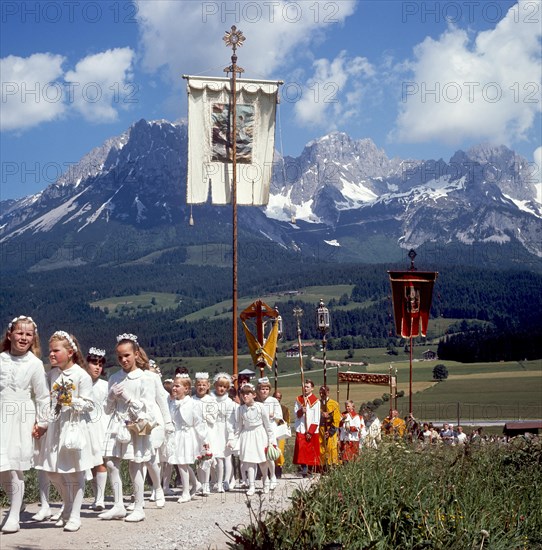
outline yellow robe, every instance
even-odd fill
[[[327,411],[329,416],[326,419],[324,415],[324,405],[321,401],[321,420],[319,429],[320,449],[320,464],[323,466],[339,463],[338,442],[338,434],[341,417],[339,405],[335,400],[327,399]]]

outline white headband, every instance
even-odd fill
[[[176,374],[175,378],[188,379],[190,378],[189,374],[185,373],[178,373],[180,374]]]
[[[37,326],[36,324],[31,317],[22,315],[13,319],[8,325],[8,329],[11,333],[13,327],[19,322],[24,321],[31,322],[33,325],[36,332],[37,332]]]
[[[199,379],[208,380],[209,378],[209,374],[205,372],[199,372],[195,374],[195,379]]]
[[[92,355],[100,357],[105,357],[106,353],[106,351],[105,350],[93,347],[91,347],[88,352],[88,355]]]
[[[70,346],[74,352],[75,352],[79,351],[73,339],[67,332],[61,330],[59,331],[55,331],[52,336],[51,339],[55,338],[59,338],[67,340]]]
[[[270,383],[269,379],[268,377],[265,377],[258,379],[258,384],[264,384],[269,385]]]
[[[122,334],[117,336],[116,339],[117,343],[118,343],[124,340],[129,340],[135,343],[136,344],[138,344],[138,338],[136,335],[129,333],[124,333]]]
[[[246,383],[242,385],[241,390],[241,391],[246,388],[248,388],[251,390],[249,391],[255,392],[255,387],[252,385],[254,384]]]
[[[231,386],[232,382],[232,379],[230,375],[228,373],[224,372],[219,372],[219,373],[215,375],[213,379],[213,383],[219,382],[217,381],[221,379],[226,379],[230,384]]]

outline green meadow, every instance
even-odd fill
[[[127,314],[132,315],[139,312],[155,312],[164,309],[169,309],[177,307],[179,303],[179,295],[172,293],[149,292],[135,295],[116,297],[112,297],[97,301],[91,302],[90,306],[99,308],[110,316],[117,317]]]
[[[459,411],[461,422],[469,423],[542,418],[542,361],[486,363],[463,364],[450,361],[425,361],[416,358],[413,363],[413,413],[418,419],[437,421],[456,420]],[[345,350],[327,352],[326,380],[331,389],[331,396],[337,400],[337,368],[332,361],[341,361],[340,370],[345,371],[389,374],[390,370],[398,379],[398,391],[404,391],[404,397],[398,399],[398,409],[404,417],[408,412],[409,370],[408,353],[390,357],[383,348],[355,350],[353,357],[347,361]],[[179,366],[186,366],[191,373],[206,371],[212,374],[221,371],[232,372],[232,357],[185,357],[181,358],[162,358],[158,361],[166,378]],[[278,386],[282,393],[284,403],[292,406],[301,389],[300,363],[299,358],[286,358],[283,351],[278,353]],[[363,402],[379,398],[390,389],[386,386],[352,385],[340,384],[338,397],[341,404],[348,396],[358,406]],[[322,353],[310,347],[303,361],[305,377],[313,380],[316,386],[323,384],[323,363],[315,361],[322,358]],[[449,378],[441,382],[433,381],[433,368],[438,364],[444,364],[448,370]],[[249,355],[239,355],[238,371],[248,368],[254,370]],[[381,417],[385,416],[390,402],[385,402],[376,412]],[[264,374],[274,383],[274,370],[267,369]],[[419,356],[427,348],[415,349],[415,355]],[[355,363],[367,362],[367,367]]]

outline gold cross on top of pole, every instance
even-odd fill
[[[232,48],[232,65],[224,69],[224,72],[229,73],[236,73],[241,74],[245,70],[237,65],[237,57],[236,53],[237,47],[241,47],[246,38],[243,34],[242,31],[237,29],[235,25],[233,25],[230,31],[225,31],[225,34],[223,38],[226,46]]]

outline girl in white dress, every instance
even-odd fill
[[[277,442],[266,410],[263,404],[255,401],[256,393],[253,384],[244,384],[240,392],[242,404],[237,410],[235,437],[239,439],[239,455],[242,463],[242,467],[246,468],[249,486],[246,494],[250,496],[255,494],[255,483],[256,469],[258,465],[263,469],[267,461],[266,450],[270,445],[276,446]],[[229,440],[228,445],[232,450],[235,446],[235,440]]]
[[[94,409],[94,398],[92,390],[92,380],[83,367],[85,363],[79,344],[74,336],[64,331],[56,331],[49,340],[49,360],[52,367],[47,376],[51,393],[51,411],[48,428],[36,459],[36,469],[44,470],[62,498],[63,510],[60,518],[55,525],[71,532],[79,530],[81,525],[80,512],[83,500],[85,483],[85,472],[102,462],[101,454],[89,427],[90,419],[89,412]]]
[[[182,484],[182,494],[177,502],[182,503],[191,501],[190,480],[192,471],[190,465],[194,463],[201,452],[209,449],[207,426],[202,418],[201,409],[191,397],[191,380],[187,374],[178,374],[173,381],[172,392],[173,399],[169,401],[171,416],[175,425],[175,441],[173,453],[169,459],[169,463],[178,465]]]
[[[175,429],[171,419],[168,403],[168,394],[163,387],[160,375],[157,371],[155,361],[149,360],[143,348],[139,347],[140,359],[137,363],[139,368],[143,370],[148,381],[149,388],[153,395],[151,409],[155,425],[151,432],[150,436],[152,447],[152,457],[145,465],[144,478],[147,470],[153,485],[153,490],[150,500],[155,502],[157,508],[163,508],[165,505],[165,495],[162,486],[162,478],[160,466],[160,449],[165,442],[166,435],[172,434]],[[132,509],[134,505],[129,505],[128,510]]]
[[[209,374],[205,372],[198,372],[195,376],[195,394],[193,398],[199,407],[204,421],[206,423],[210,441],[209,442],[210,446],[209,453],[214,454],[213,442],[211,438],[217,418],[218,408],[215,397],[209,394],[210,387]],[[196,466],[196,473],[201,484],[201,490],[197,492],[205,496],[210,495],[210,481],[211,461],[203,461]]]
[[[0,448],[0,481],[10,500],[10,510],[2,529],[2,533],[13,533],[19,531],[19,519],[25,487],[23,471],[28,470],[32,467],[34,450],[33,435],[37,438],[41,437],[47,428],[47,410],[49,402],[49,396],[43,364],[39,358],[41,353],[37,331],[37,327],[32,318],[25,316],[18,316],[10,322],[1,346],[0,361],[0,419],[1,425]]]
[[[218,406],[216,422],[212,434],[212,441],[211,445],[215,460],[217,490],[220,494],[229,489],[229,484],[232,474],[231,450],[227,448],[227,442],[233,438],[235,426],[235,405],[229,396],[229,390],[231,386],[231,378],[229,374],[222,372],[215,375],[213,382],[214,386],[213,396],[214,396]]]
[[[91,347],[88,352],[87,359],[87,371],[91,377],[93,384],[93,389],[95,408],[91,416],[91,428],[94,432],[95,438],[99,443],[100,449],[102,449],[104,440],[110,417],[105,411],[105,407],[107,402],[108,388],[108,384],[106,380],[101,378],[106,362],[105,358],[106,354],[105,350],[95,347]],[[90,508],[96,511],[101,511],[105,510],[104,498],[107,480],[107,469],[104,462],[92,469],[93,478],[92,483],[95,499]]]
[[[262,403],[266,410],[276,440],[276,432],[277,422],[283,420],[282,410],[279,401],[270,395],[271,391],[271,385],[269,380],[267,377],[259,379],[256,390],[258,401]],[[277,487],[277,480],[275,472],[275,460],[267,460],[265,464],[261,469],[262,473],[263,488],[263,492],[267,493]]]
[[[104,520],[123,519],[128,522],[138,522],[145,519],[144,504],[144,482],[143,465],[152,458],[152,447],[149,428],[153,422],[152,410],[154,393],[143,370],[138,367],[137,362],[141,360],[137,336],[125,333],[117,337],[116,353],[121,369],[110,377],[106,411],[111,416],[106,434],[103,453],[113,489],[114,505],[111,509],[101,513],[99,517]],[[123,488],[120,473],[120,459],[129,460],[129,470],[134,492],[134,509],[128,516],[123,501]]]

